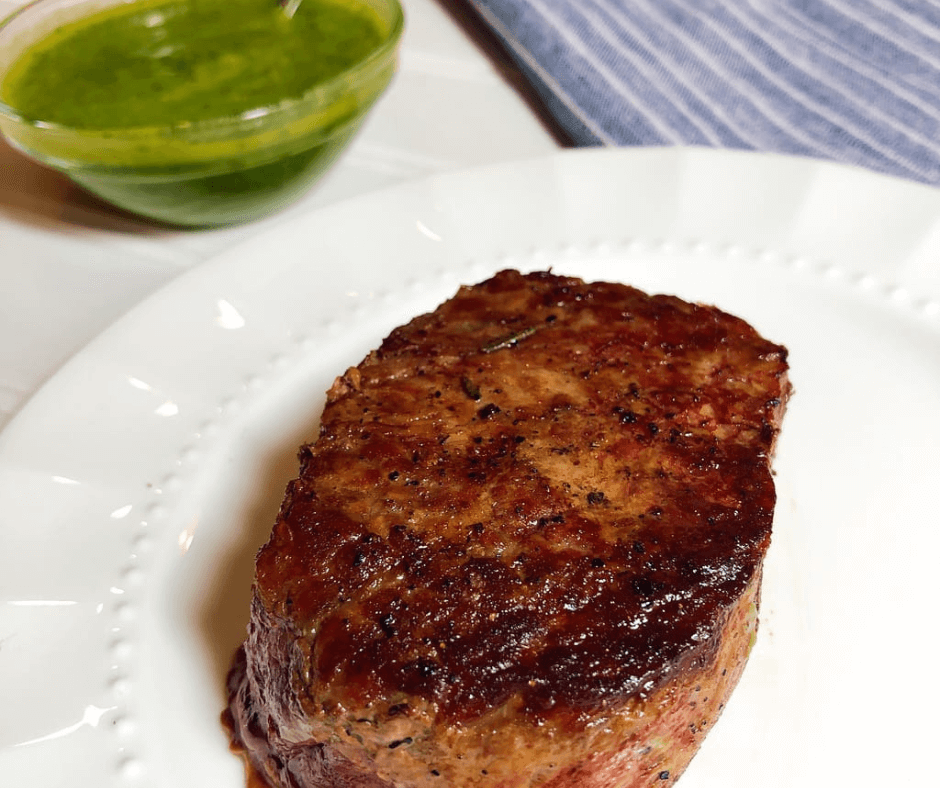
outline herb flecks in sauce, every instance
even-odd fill
[[[336,76],[368,54],[382,41],[382,31],[366,9],[353,3],[304,0],[291,19],[272,0],[152,0],[114,7],[64,26],[32,46],[8,72],[0,90],[3,99],[24,118],[78,128],[125,128],[191,122],[248,112],[304,95],[312,86]]]

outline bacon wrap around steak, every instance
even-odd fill
[[[230,678],[232,735],[259,773],[277,788],[567,787],[667,785],[681,774],[737,682],[756,633],[762,560],[769,545],[775,497],[770,461],[788,393],[786,350],[761,338],[748,324],[719,310],[610,283],[591,283],[547,273],[504,271],[390,333],[380,348],[337,380],[329,392],[317,442],[301,449],[300,477],[291,482],[271,537],[258,556],[248,637]]]

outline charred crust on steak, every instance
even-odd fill
[[[762,560],[770,540],[775,494],[769,465],[789,391],[785,348],[762,339],[749,324],[719,310],[610,283],[589,283],[548,273],[502,272],[392,332],[375,352],[338,379],[329,392],[317,442],[301,449],[299,477],[290,484],[270,540],[259,552],[247,652],[247,679],[274,721],[344,714],[358,708],[377,726],[407,719],[417,706],[433,710],[436,723],[461,726],[511,705],[515,718],[574,730],[593,714],[643,703],[667,685],[715,663],[729,615],[747,592],[756,597]],[[387,744],[394,751],[411,749],[413,737],[401,735]]]

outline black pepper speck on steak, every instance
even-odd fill
[[[271,537],[258,556],[248,637],[230,678],[232,735],[258,772],[276,788],[625,787],[669,784],[683,772],[736,684],[755,636],[762,562],[770,540],[775,494],[769,464],[789,390],[785,348],[762,339],[748,324],[717,309],[610,283],[590,283],[546,273],[504,271],[393,331],[381,346],[331,387],[316,443],[302,448],[300,476],[290,484]]]

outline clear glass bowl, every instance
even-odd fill
[[[158,126],[114,128],[71,128],[37,118],[25,118],[0,95],[0,130],[12,145],[34,159],[61,172],[80,185],[122,209],[170,224],[188,226],[215,226],[249,221],[280,209],[303,193],[331,164],[362,123],[367,112],[389,84],[395,69],[404,20],[399,0],[355,0],[374,13],[382,29],[382,41],[370,54],[329,80],[314,84],[300,97],[227,116]],[[24,51],[63,24],[126,2],[122,0],[40,0],[24,7],[0,23],[0,90],[4,74]]]

